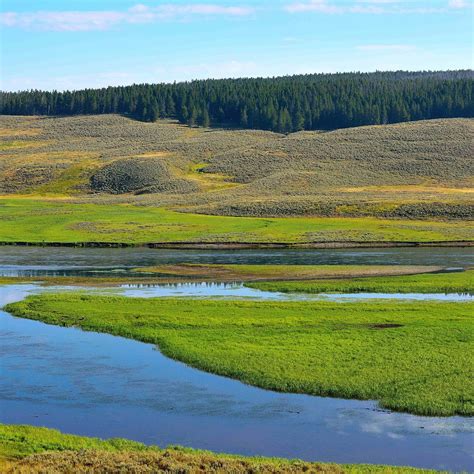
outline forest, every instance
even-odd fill
[[[285,133],[303,130],[323,130],[431,119],[474,116],[474,71],[469,70],[454,71],[394,72],[313,74],[268,78],[201,80],[177,83],[147,84],[59,92],[34,90],[0,93],[0,113],[6,115],[35,115],[56,116],[94,114],[123,114],[139,120],[153,122],[160,118],[176,119],[191,126],[218,126],[268,130]]]

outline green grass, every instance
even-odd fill
[[[204,370],[238,379],[250,384],[273,390],[337,397],[379,400],[382,407],[424,415],[474,415],[472,375],[474,367],[472,356],[474,327],[472,323],[473,303],[379,301],[364,303],[302,302],[274,302],[174,299],[147,299],[66,293],[36,295],[5,307],[14,315],[64,326],[76,326],[88,330],[110,333],[158,345],[164,354]]]
[[[472,226],[468,223],[433,221],[407,221],[370,218],[254,218],[211,216],[174,212],[162,208],[117,204],[92,204],[84,202],[74,203],[61,200],[47,200],[20,198],[0,198],[0,242],[29,242],[33,243],[50,242],[73,243],[94,242],[124,243],[133,245],[154,242],[276,242],[302,243],[313,241],[403,241],[410,242],[468,240],[472,239]]]
[[[362,473],[434,472],[419,469],[400,467],[390,467],[371,465],[339,465],[327,463],[315,463],[275,458],[251,457],[211,453],[211,452],[179,447],[171,447],[163,449],[120,438],[105,440],[67,434],[51,429],[22,425],[8,425],[0,424],[0,467],[3,472],[19,473],[84,472],[150,472],[147,467],[155,472],[202,472],[206,468],[213,472],[218,468],[218,472],[253,473],[285,472]]]
[[[225,282],[246,281],[244,282],[279,280],[301,280],[310,281],[323,278],[345,278],[417,274],[442,270],[442,267],[409,265],[260,265],[180,264],[178,265],[165,265],[135,268],[125,276],[56,276],[16,276],[0,277],[0,284],[39,283],[46,285],[67,285],[108,287],[131,283],[142,284],[158,284],[194,281],[198,279],[202,281]]]
[[[140,443],[119,438],[106,440],[95,438],[64,434],[56,430],[25,425],[12,425],[0,424],[0,457],[22,457],[46,451],[79,450],[86,449],[97,449],[109,451],[130,450],[141,450],[151,449]]]
[[[198,278],[204,281],[241,281],[245,282],[260,281],[293,281],[323,279],[346,279],[360,277],[369,277],[399,275],[407,275],[441,271],[444,267],[413,265],[254,265],[232,264],[185,264],[163,265],[134,268],[135,274],[165,279],[174,277],[183,280],[194,280]]]
[[[474,270],[462,272],[393,276],[381,277],[383,276],[344,279],[304,281],[289,281],[255,282],[246,283],[246,286],[263,290],[289,293],[293,292],[314,293],[354,293],[358,292],[395,293],[474,293]]]

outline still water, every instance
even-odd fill
[[[13,317],[0,310],[0,423],[21,423],[58,428],[65,432],[102,437],[123,437],[157,445],[177,444],[216,451],[252,455],[275,456],[347,463],[379,463],[474,472],[474,419],[458,417],[430,418],[379,410],[376,402],[334,399],[266,391],[229,379],[202,372],[164,357],[154,346],[113,336],[60,327]],[[128,274],[133,267],[174,263],[321,264],[414,264],[447,266],[457,268],[474,265],[471,249],[266,250],[224,251],[184,251],[141,249],[94,249],[28,248],[0,247],[0,275],[71,275]],[[291,299],[312,298],[335,299],[342,302],[374,295],[289,295],[252,290],[239,284],[196,283],[192,284],[145,286],[129,284],[117,289],[88,291],[109,291],[130,296],[175,296]],[[34,285],[0,285],[0,307],[39,291],[58,291],[60,288],[44,288]],[[402,297],[455,300],[472,299],[469,295],[415,295]]]
[[[204,298],[228,298],[232,299],[243,298],[289,301],[324,301],[347,302],[361,300],[386,299],[423,300],[456,301],[474,301],[474,295],[469,294],[447,293],[352,293],[335,294],[327,293],[314,294],[274,292],[245,287],[243,283],[197,282],[187,282],[185,283],[159,284],[136,284],[130,283],[122,286],[118,289],[111,289],[107,291],[133,297],[181,297]],[[95,289],[100,292],[105,290]],[[52,291],[58,290],[52,287]]]
[[[165,357],[153,346],[113,336],[48,325],[38,322],[13,317],[0,311],[0,421],[4,423],[21,423],[58,428],[66,432],[99,437],[124,437],[162,446],[176,444],[217,451],[250,455],[278,456],[322,461],[408,465],[443,469],[472,471],[474,467],[472,448],[474,437],[474,420],[460,417],[429,418],[380,410],[375,402],[324,398],[293,394],[282,394],[251,387],[233,380],[199,371]],[[0,306],[44,289],[33,285],[7,285],[0,288]]]
[[[90,276],[127,275],[134,267],[186,263],[215,264],[295,264],[400,265],[431,265],[458,268],[474,266],[474,254],[471,248],[398,248],[376,249],[337,249],[257,250],[167,250],[140,248],[113,249],[48,248],[4,246],[0,248],[0,276],[34,276],[47,275],[54,276],[73,275]]]

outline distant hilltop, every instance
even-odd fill
[[[160,118],[172,118],[190,126],[221,126],[268,130],[286,133],[302,130],[323,130],[441,118],[474,117],[474,71],[470,70],[448,71],[349,73],[298,75],[272,78],[214,79],[168,84],[144,84],[73,91],[51,92],[36,90],[0,93],[0,113],[6,115],[43,115],[54,116],[94,114],[123,114],[139,120],[153,122]]]

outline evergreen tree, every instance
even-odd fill
[[[240,116],[240,126],[243,128],[247,128],[249,120],[248,121],[248,116],[246,107],[245,107],[241,109]]]
[[[474,117],[474,72],[470,70],[458,71],[394,72],[318,74],[262,79],[241,79],[207,80],[168,84],[149,84],[58,92],[51,92],[35,90],[15,92],[0,92],[0,113],[16,115],[68,115],[118,113],[128,115],[139,120],[154,121],[159,117],[177,119],[183,124],[208,126],[212,124],[267,129],[286,133],[303,129],[314,130],[451,117]]]
[[[195,126],[197,122],[198,113],[195,107],[192,107],[188,117],[187,124],[191,127]]]
[[[156,122],[160,116],[158,105],[159,104],[155,103],[151,106],[148,116],[148,120],[151,122]]]
[[[207,128],[208,127],[210,126],[210,119],[209,114],[206,108],[203,108],[199,115],[198,122],[199,125]]]

